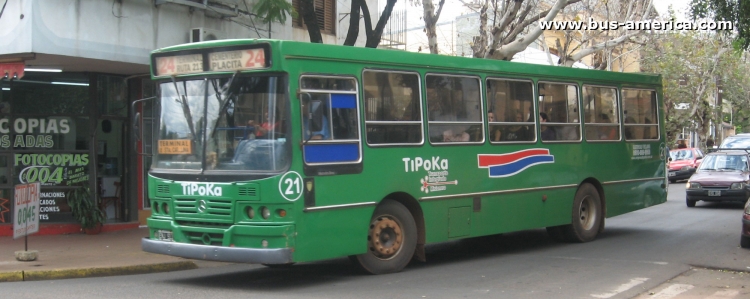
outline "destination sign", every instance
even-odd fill
[[[159,140],[158,145],[158,154],[192,154],[191,140]]]
[[[181,74],[198,73],[203,71],[203,58],[202,54],[195,54],[191,55],[170,56],[162,57],[156,57],[156,76],[162,76],[177,75]]]
[[[229,51],[209,53],[209,67],[210,71],[234,71],[239,70],[263,68],[267,67],[266,62],[264,49],[260,48],[256,49],[252,49]]]

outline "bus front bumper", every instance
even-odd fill
[[[271,248],[267,249],[251,248],[244,248],[204,245],[156,240],[147,238],[142,238],[142,250],[147,252],[167,255],[194,259],[214,261],[244,263],[283,264],[293,263],[293,248]]]

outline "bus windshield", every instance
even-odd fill
[[[282,77],[256,76],[244,76],[236,75],[217,78],[164,82],[159,85],[161,114],[153,165],[153,169],[170,170],[178,169],[204,171],[243,171],[260,172],[279,171],[286,168],[291,154],[285,133],[288,104]]]

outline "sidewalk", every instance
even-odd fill
[[[135,274],[174,271],[224,265],[225,263],[198,261],[163,255],[148,253],[141,250],[141,239],[148,236],[148,231],[145,227],[111,232],[104,232],[97,235],[75,234],[38,236],[32,235],[28,236],[28,250],[38,250],[38,260],[28,262],[16,261],[15,252],[24,250],[24,239],[20,238],[15,240],[10,237],[0,237],[0,282],[42,280]]]

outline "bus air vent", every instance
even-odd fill
[[[169,185],[159,184],[161,185],[157,185],[157,193],[160,193],[169,194]]]
[[[257,188],[255,187],[240,187],[238,193],[239,196],[248,197],[256,197],[257,195]]]

